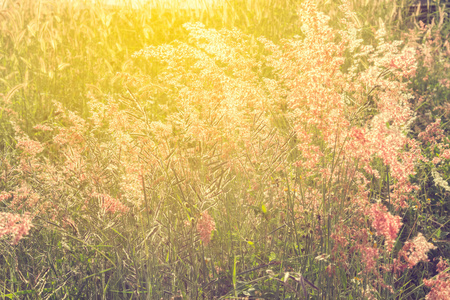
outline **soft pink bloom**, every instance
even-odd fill
[[[444,78],[445,79],[440,79],[438,80],[440,84],[444,86],[448,89],[450,88],[450,81],[448,79]]]
[[[11,235],[12,239],[12,244],[15,245],[17,244],[19,240],[29,233],[30,228],[33,226],[31,222],[31,218],[29,214],[20,215],[11,213],[0,212],[0,238],[6,235]]]
[[[33,129],[43,131],[53,131],[53,128],[47,125],[43,124],[39,124],[35,126],[34,125]]]
[[[215,223],[213,219],[208,213],[207,211],[204,211],[201,215],[200,219],[198,220],[197,227],[197,231],[199,232],[201,240],[202,240],[205,245],[206,245],[210,242],[211,236],[211,232],[215,230]]]
[[[440,127],[441,119],[437,119],[434,123],[429,124],[425,130],[425,132],[421,132],[418,137],[422,139],[425,142],[430,142],[433,146],[438,141],[444,138],[444,132]]]
[[[428,243],[421,232],[415,238],[411,240],[406,242],[398,254],[398,259],[394,259],[394,269],[398,272],[403,272],[406,268],[411,269],[420,262],[425,262],[429,261],[427,255],[428,251],[436,248],[432,243]]]
[[[410,242],[412,246],[410,250],[408,252],[408,263],[410,268],[418,263],[418,262],[423,261],[428,261],[427,253],[428,251],[437,248],[432,243],[428,243],[424,236],[420,233]]]
[[[442,159],[438,157],[434,157],[432,160],[432,163],[435,165],[439,164],[442,160]]]
[[[2,202],[9,199],[9,197],[10,199],[12,195],[11,194],[4,191],[3,190],[0,194],[0,202]]]
[[[122,213],[128,212],[129,208],[123,204],[117,199],[114,198],[107,194],[97,193],[95,192],[90,195],[93,197],[98,198],[101,202],[101,207],[107,212],[113,213],[120,212],[124,212]]]
[[[431,279],[424,279],[423,281],[425,286],[430,287],[431,289],[430,293],[426,295],[425,300],[445,300],[450,299],[450,274],[446,270],[449,266],[447,262],[441,258],[437,266],[438,275]]]
[[[450,159],[450,149],[445,149],[441,154],[440,156],[445,159]]]
[[[401,218],[400,216],[395,216],[388,212],[387,208],[383,205],[378,203],[372,205],[369,213],[372,219],[372,226],[376,231],[378,235],[383,235],[385,238],[385,242],[387,250],[391,250],[395,241],[397,237],[398,232],[402,225]]]
[[[374,271],[378,259],[380,255],[379,254],[379,250],[378,248],[367,246],[369,247],[361,247],[362,259],[366,267],[363,271],[369,273],[373,271]]]
[[[24,150],[23,151],[23,152],[29,155],[33,156],[43,151],[44,149],[41,143],[40,142],[28,139],[21,139],[23,140],[19,140],[16,146],[16,148]]]

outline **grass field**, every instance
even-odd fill
[[[199,8],[185,7],[186,1],[176,1],[164,8],[162,4],[113,6],[85,1],[7,0],[0,3],[0,270],[0,299],[433,299],[450,299],[449,259],[450,161],[450,80],[449,7],[441,0],[425,13],[410,8],[414,1],[252,0],[200,1]]]

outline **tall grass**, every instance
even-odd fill
[[[349,1],[349,9],[357,11],[356,18],[337,10],[337,1],[323,1],[318,5],[330,18],[330,23],[317,17],[313,4],[298,18],[298,1],[226,1],[223,6],[194,10],[147,6],[115,8],[89,2],[5,1],[0,19],[1,70],[1,129],[0,200],[1,255],[0,296],[12,299],[203,299],[244,297],[270,299],[407,299],[424,297],[431,287],[426,278],[448,282],[443,261],[438,275],[424,253],[412,267],[412,255],[430,249],[431,256],[448,258],[448,244],[445,240],[448,229],[448,192],[441,176],[448,177],[448,151],[436,125],[447,133],[445,97],[445,41],[440,39],[449,23],[441,22],[438,28],[409,33],[409,47],[422,45],[417,74],[408,47],[387,46],[415,23],[413,17],[407,17],[408,1]],[[348,46],[356,38],[379,49],[378,56],[355,49]],[[443,123],[436,123],[434,112],[418,124],[409,119],[414,109],[422,120],[428,110],[436,108]],[[436,42],[431,45],[416,39],[433,35]],[[410,163],[415,163],[419,172],[414,174]],[[431,62],[426,50],[434,49]],[[340,39],[330,34],[339,29]],[[439,153],[443,164],[433,160]],[[432,79],[424,84],[426,73]],[[446,19],[442,10],[438,20]],[[362,28],[359,34],[351,26]],[[383,25],[389,34],[382,35]]]

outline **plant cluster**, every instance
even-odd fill
[[[303,0],[298,10],[298,34],[280,40],[249,34],[237,28],[211,28],[200,22],[185,23],[178,39],[169,43],[137,44],[117,53],[111,49],[123,47],[122,14],[63,6],[70,14],[18,0],[2,14],[1,33],[4,96],[0,98],[2,160],[0,166],[0,264],[6,271],[0,275],[1,297],[39,299],[83,298],[122,299],[184,298],[346,299],[447,299],[449,294],[448,259],[448,182],[450,153],[448,135],[449,48],[444,9],[440,10],[438,25],[419,23],[399,40],[383,20],[369,28],[370,18],[362,25],[351,1],[342,1],[328,17],[312,0]],[[85,43],[86,33],[101,44],[63,49],[66,43]],[[86,70],[65,64],[62,58],[87,60]],[[59,15],[87,18],[76,26],[64,24]],[[39,14],[50,14],[43,25],[39,16],[25,24],[27,14],[35,14]],[[105,56],[117,61],[117,66],[104,69]],[[61,30],[76,29],[79,34],[63,36]],[[5,25],[15,17],[16,31]],[[138,33],[126,37],[140,43]],[[25,58],[31,50],[40,55]],[[120,42],[110,43],[114,34]],[[70,86],[81,88],[74,94]],[[70,102],[78,97],[83,103]],[[72,35],[75,40],[62,42]],[[320,5],[327,12],[327,2]]]

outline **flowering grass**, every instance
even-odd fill
[[[0,297],[14,299],[231,299],[236,298],[261,299],[447,299],[449,291],[448,264],[448,168],[449,156],[447,91],[449,58],[445,6],[440,10],[435,22],[426,25],[406,16],[406,3],[333,1],[319,2],[304,0],[291,15],[294,2],[266,2],[231,1],[222,10],[196,11],[144,9],[107,10],[98,6],[28,1],[8,2],[1,16],[2,73],[0,107],[1,140],[0,189],[0,264],[5,271],[0,276]],[[378,8],[391,13],[384,20],[374,13]]]

